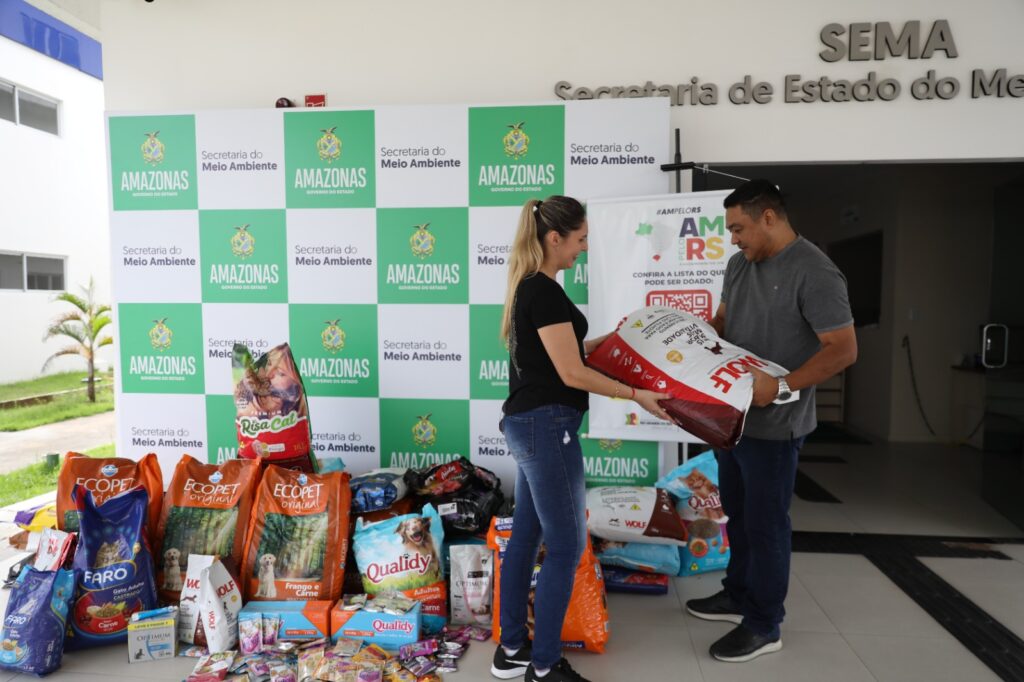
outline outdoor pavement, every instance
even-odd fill
[[[63,454],[69,451],[80,451],[115,442],[115,424],[114,411],[96,415],[73,419],[16,432],[0,432],[0,474],[4,474],[41,460],[46,453],[55,452]]]

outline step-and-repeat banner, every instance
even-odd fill
[[[628,313],[645,306],[667,306],[681,309],[707,321],[711,320],[719,306],[726,264],[739,249],[732,245],[725,219],[724,199],[729,190],[591,201],[588,205],[590,264],[595,275],[590,279],[588,320],[592,328],[612,328]],[[591,396],[589,435],[596,438],[700,443],[699,439],[673,425],[654,418],[631,402]]]
[[[510,490],[515,468],[497,424],[508,387],[508,353],[498,335],[510,246],[524,200],[562,193],[583,199],[651,193],[664,187],[669,121],[667,99],[640,99],[551,105],[379,107],[344,110],[254,110],[108,115],[114,301],[120,362],[117,381],[118,455],[133,457],[156,451],[167,478],[183,452],[214,463],[236,455],[231,361],[233,343],[244,343],[257,355],[282,342],[289,341],[307,390],[315,453],[322,458],[341,457],[354,475],[381,466],[424,466],[463,455],[501,475]],[[595,484],[653,482],[659,471],[658,444],[595,439],[585,441],[589,481]],[[586,306],[588,265],[584,257],[565,277],[565,287],[576,304]]]

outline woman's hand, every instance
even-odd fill
[[[614,332],[611,332],[595,338],[584,340],[584,351],[585,355],[589,355]]]
[[[668,414],[658,403],[659,400],[664,400],[672,397],[668,394],[644,390],[637,390],[634,401],[655,417],[668,421],[672,421]]]

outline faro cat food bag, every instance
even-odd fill
[[[317,472],[316,458],[311,451],[311,436],[306,393],[289,345],[285,343],[270,349],[257,359],[253,358],[248,348],[241,344],[234,344],[232,361],[237,434],[239,444],[238,457],[300,470],[310,473]]]
[[[148,499],[145,489],[138,487],[110,498],[98,506],[90,492],[78,486],[73,494],[81,512],[79,538],[73,563],[75,574],[75,595],[72,605],[66,642],[66,649],[79,649],[127,641],[127,626],[132,613],[156,608],[157,602],[153,565],[145,530]]]
[[[718,486],[718,464],[713,451],[708,451],[689,460],[664,476],[655,483],[656,487],[667,490],[678,500],[676,508],[688,529],[689,541],[680,551],[681,567],[678,575],[688,575],[725,569],[730,559],[728,536],[726,531],[728,519],[722,507]]]
[[[100,505],[110,498],[140,485],[148,492],[148,524],[151,542],[155,539],[161,508],[164,488],[161,470],[156,454],[150,453],[137,461],[125,458],[93,458],[70,451],[65,457],[59,475],[56,501],[58,529],[68,532],[77,532],[79,528],[79,515],[78,506],[72,497],[75,486],[81,486],[92,493],[95,504]]]
[[[19,575],[12,589],[4,618],[0,646],[0,668],[42,676],[50,673],[60,667],[64,645],[67,616],[74,589],[74,576],[72,571],[60,569],[53,571],[44,571],[26,565]]]
[[[349,514],[351,503],[348,473],[311,474],[271,465],[266,468],[258,488],[247,535],[242,566],[242,584],[246,600],[338,600],[341,595],[349,537]]]
[[[235,571],[241,565],[245,539],[261,468],[256,460],[231,459],[219,465],[203,463],[185,454],[177,465],[165,496],[157,534],[160,542],[155,544],[157,563],[156,578],[161,599],[168,603],[178,603],[191,555],[215,555],[230,560]]]
[[[676,309],[664,307],[646,307],[631,313],[620,325],[586,360],[588,365],[630,386],[670,394],[671,398],[660,402],[675,424],[717,448],[730,450],[739,442],[753,393],[753,379],[748,368],[753,367],[773,376],[785,376],[789,372],[781,367],[720,339],[711,325],[694,316]]]

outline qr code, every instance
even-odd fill
[[[710,321],[712,317],[711,292],[706,290],[660,290],[648,292],[646,302],[647,306],[665,306],[675,308],[689,313],[706,321]]]

